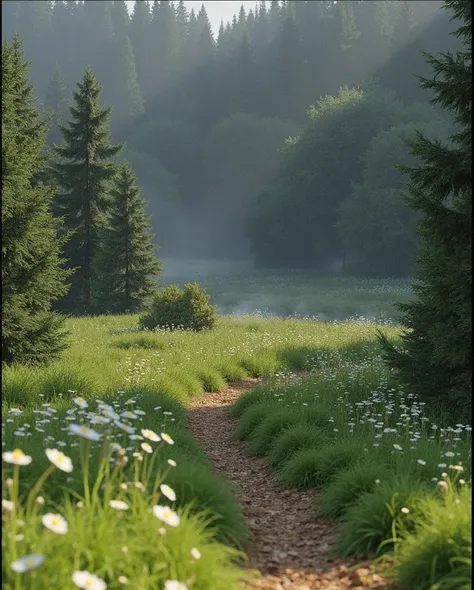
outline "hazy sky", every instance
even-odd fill
[[[199,11],[202,4],[204,4],[214,33],[217,33],[221,20],[223,20],[225,25],[227,21],[231,21],[234,14],[239,12],[239,11],[242,4],[247,14],[250,9],[254,9],[256,4],[255,0],[249,1],[218,0],[208,1],[200,1],[185,1],[184,3],[189,10],[194,9],[195,13]],[[133,9],[134,0],[126,1],[129,6],[129,10],[132,11]]]

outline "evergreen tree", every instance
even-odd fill
[[[53,147],[57,160],[51,165],[51,175],[58,188],[55,204],[55,213],[64,219],[66,228],[75,232],[65,248],[69,267],[77,269],[72,278],[72,286],[67,299],[63,301],[64,307],[69,311],[90,313],[92,309],[92,286],[93,274],[92,263],[97,243],[97,234],[108,206],[108,183],[113,177],[116,171],[116,166],[111,159],[121,151],[122,145],[111,145],[109,123],[111,107],[101,108],[99,101],[101,89],[91,69],[86,68],[82,82],[77,84],[78,90],[73,93],[74,105],[69,108],[71,119],[66,126],[59,126],[65,144]]]
[[[67,115],[67,109],[68,93],[66,83],[58,63],[52,78],[47,89],[44,106],[47,113],[51,116],[50,127],[48,137],[48,144],[51,145],[58,142],[60,139],[59,125],[64,123]]]
[[[2,310],[2,362],[9,364],[15,362],[42,363],[55,359],[65,347],[63,318],[51,311],[51,304],[66,293],[67,289],[64,283],[70,273],[61,268],[60,253],[65,241],[57,239],[55,223],[50,211],[53,191],[33,179],[44,165],[43,155],[47,124],[39,119],[39,110],[35,108],[32,87],[28,81],[28,65],[24,60],[20,38],[16,34],[11,45],[6,41],[2,49]]]
[[[472,239],[472,69],[472,4],[465,0],[447,0],[446,4],[462,22],[455,34],[463,40],[463,48],[454,54],[449,52],[437,58],[426,54],[427,61],[432,66],[434,75],[432,79],[421,78],[421,86],[434,92],[433,103],[454,114],[460,131],[451,137],[451,144],[431,141],[418,132],[416,140],[408,142],[413,155],[421,158],[423,164],[417,168],[404,168],[408,176],[407,199],[412,208],[422,215],[418,226],[423,248],[417,262],[417,277],[420,281],[414,285],[415,298],[411,303],[400,305],[405,329],[403,336],[403,350],[397,349],[381,336],[382,345],[389,365],[411,392],[417,393],[424,399],[457,410],[470,420],[472,400],[472,303],[471,299],[472,273],[471,257]]]
[[[95,274],[94,289],[94,297],[96,301],[96,308],[111,313],[136,313],[152,294],[156,284],[155,278],[161,272],[161,266],[155,257],[149,218],[145,213],[145,202],[141,199],[136,177],[129,163],[125,161],[116,177],[111,192],[111,202],[107,225],[100,231],[98,248],[94,261]]]

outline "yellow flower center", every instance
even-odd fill
[[[78,397],[77,400],[77,402],[82,403],[84,402],[84,398],[80,397]]]
[[[58,527],[60,523],[59,519],[55,518],[53,518],[51,522],[52,522],[52,525],[56,527],[57,525]]]
[[[82,425],[80,429],[82,433],[87,433],[89,430],[87,426],[83,425]]]
[[[15,449],[12,454],[13,458],[13,459],[17,460],[23,457],[24,454],[22,450],[18,449]]]
[[[57,456],[56,459],[58,463],[60,463],[64,462],[65,456],[64,454],[60,452]]]
[[[25,561],[25,563],[26,567],[32,567],[33,565],[33,560],[29,559]]]
[[[93,581],[91,579],[87,579],[85,582],[85,586],[89,588],[91,588],[93,585]]]

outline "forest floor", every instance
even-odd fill
[[[336,557],[332,551],[336,536],[335,525],[326,519],[314,516],[314,491],[304,491],[281,489],[275,475],[269,470],[264,458],[250,456],[246,453],[244,443],[233,438],[235,422],[229,415],[228,409],[238,397],[256,385],[258,379],[248,379],[233,384],[218,393],[208,393],[199,399],[193,399],[188,407],[189,428],[211,461],[215,472],[228,478],[234,486],[245,513],[246,524],[252,536],[251,544],[247,547],[250,569],[260,573],[254,582],[247,582],[247,587],[265,590],[354,590],[387,588],[387,581],[374,572],[369,563],[359,563],[353,559]]]

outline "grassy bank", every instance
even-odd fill
[[[428,589],[440,584],[437,588],[467,588],[471,569],[471,551],[470,530],[471,431],[470,426],[445,422],[427,414],[424,405],[393,383],[391,375],[375,350],[367,346],[353,351],[352,355],[341,355],[339,351],[328,352],[326,364],[315,365],[314,373],[297,383],[275,381],[272,385],[263,385],[241,397],[230,410],[238,420],[236,437],[247,441],[248,453],[266,456],[270,467],[277,472],[282,486],[321,489],[314,512],[329,516],[337,522],[340,531],[338,551],[359,556],[388,554],[395,565],[392,571],[400,588]]]

